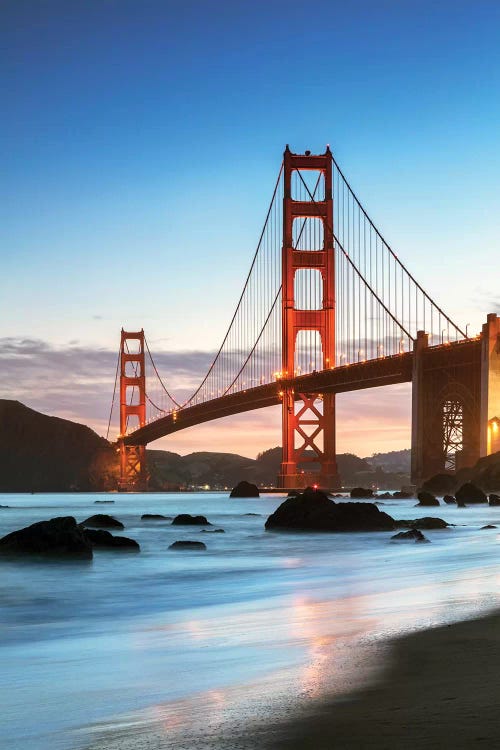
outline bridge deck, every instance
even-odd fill
[[[131,445],[143,445],[180,430],[205,422],[247,411],[276,405],[280,403],[279,393],[285,381],[279,381],[224,396],[179,410],[174,414],[169,414],[130,433],[124,439],[124,443]],[[293,387],[297,393],[339,393],[411,381],[413,356],[412,351],[393,356],[370,360],[303,375],[285,382]]]

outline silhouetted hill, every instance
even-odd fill
[[[86,426],[62,419],[41,414],[16,401],[0,400],[0,491],[7,492],[95,491],[118,489],[119,463],[116,449]],[[147,450],[150,490],[194,489],[207,486],[213,489],[231,488],[243,479],[261,486],[275,486],[280,468],[282,447],[274,447],[261,453],[254,459],[230,453],[196,452],[184,456],[164,450]],[[369,459],[363,459],[351,454],[339,454],[337,460],[343,486],[363,485],[396,488],[409,481],[405,475],[384,472],[381,466],[373,466]]]
[[[56,417],[48,416],[35,411],[16,401],[0,399],[0,491],[9,492],[24,491],[49,492],[98,489],[102,487],[106,463],[113,458],[109,443],[86,426]]]

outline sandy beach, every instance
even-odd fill
[[[381,750],[401,748],[500,748],[499,681],[500,667],[500,612],[485,617],[422,631],[370,647],[362,646],[354,660],[369,682],[363,688],[349,692],[347,682],[343,686],[345,691],[332,696],[315,696],[306,706],[278,719],[266,711],[265,700],[256,708],[255,697],[247,706],[247,715],[240,710],[244,697],[243,689],[208,696],[198,714],[195,702],[156,708],[157,720],[103,732],[92,745],[92,750],[190,750],[196,748],[247,750],[328,750],[332,748],[367,748]],[[219,714],[219,720],[208,722],[204,732],[199,719],[213,711]],[[272,684],[262,684],[264,694]],[[232,707],[227,705],[227,699],[235,701]]]

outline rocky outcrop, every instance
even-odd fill
[[[358,487],[354,487],[350,492],[350,497],[353,499],[372,499],[374,495],[373,490],[369,488]]]
[[[251,498],[260,497],[259,489],[256,485],[247,481],[243,480],[238,483],[232,490],[230,494],[230,498]]]
[[[447,494],[445,494],[443,498],[444,503],[447,504],[457,504],[455,497]]]
[[[408,528],[430,530],[447,528],[450,525],[442,519],[434,517],[422,517],[424,518],[415,519],[397,520],[395,523],[397,528]]]
[[[85,527],[98,528],[111,528],[124,529],[124,525],[119,521],[113,517],[109,515],[105,514],[95,514],[83,521],[81,525]]]
[[[211,525],[205,516],[201,515],[179,514],[172,520],[172,525]]]
[[[395,535],[391,537],[391,540],[401,542],[401,541],[412,542],[430,542],[422,533],[422,532],[415,528],[413,528],[405,532],[400,532]]]
[[[63,558],[88,560],[93,558],[92,546],[89,540],[85,537],[84,530],[78,526],[74,517],[58,517],[45,521],[41,521],[16,531],[9,533],[0,540],[0,555],[17,556],[39,556],[51,558]]]
[[[490,524],[484,526],[479,530],[496,529],[497,527],[497,526]]]
[[[170,545],[169,544],[169,549],[178,550],[182,549],[197,550],[205,550],[207,549],[205,544],[201,542],[197,541],[191,541],[177,541]]]
[[[337,532],[346,531],[374,531],[391,530],[395,528],[395,522],[390,516],[383,512],[373,503],[336,503],[330,499],[321,491],[308,488],[303,493],[293,497],[287,498],[267,520],[265,526],[267,530],[285,530]]]
[[[141,515],[141,520],[172,520],[172,518],[171,517],[160,514],[152,514],[144,513],[146,514]]]
[[[460,487],[455,493],[457,503],[475,504],[478,503],[486,503],[488,499],[485,493],[481,489],[471,482],[467,482]]]
[[[101,529],[92,529],[84,529],[84,535],[94,548],[109,549],[119,549],[136,551],[140,551],[140,546],[136,541],[130,538],[118,536],[114,536],[108,531]]]
[[[489,495],[488,502],[490,506],[500,506],[500,496],[496,494],[493,493]]]
[[[417,496],[419,501],[416,507],[421,506],[425,507],[438,506],[440,505],[439,501],[434,495],[429,492],[425,491],[420,491]]]

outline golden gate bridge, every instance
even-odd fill
[[[119,381],[120,432],[118,440],[122,489],[141,490],[147,486],[146,444],[182,429],[226,416],[281,403],[283,459],[277,486],[286,489],[315,484],[329,489],[339,486],[335,445],[335,399],[336,393],[412,381],[412,480],[417,484],[432,474],[473,464],[479,457],[500,449],[500,319],[490,313],[480,335],[472,338],[442,310],[425,291],[381,235],[350,186],[328,146],[324,154],[294,154],[287,145],[243,291],[219,349],[198,387],[185,400],[177,399],[155,363],[143,331],[122,331],[110,420]]]

